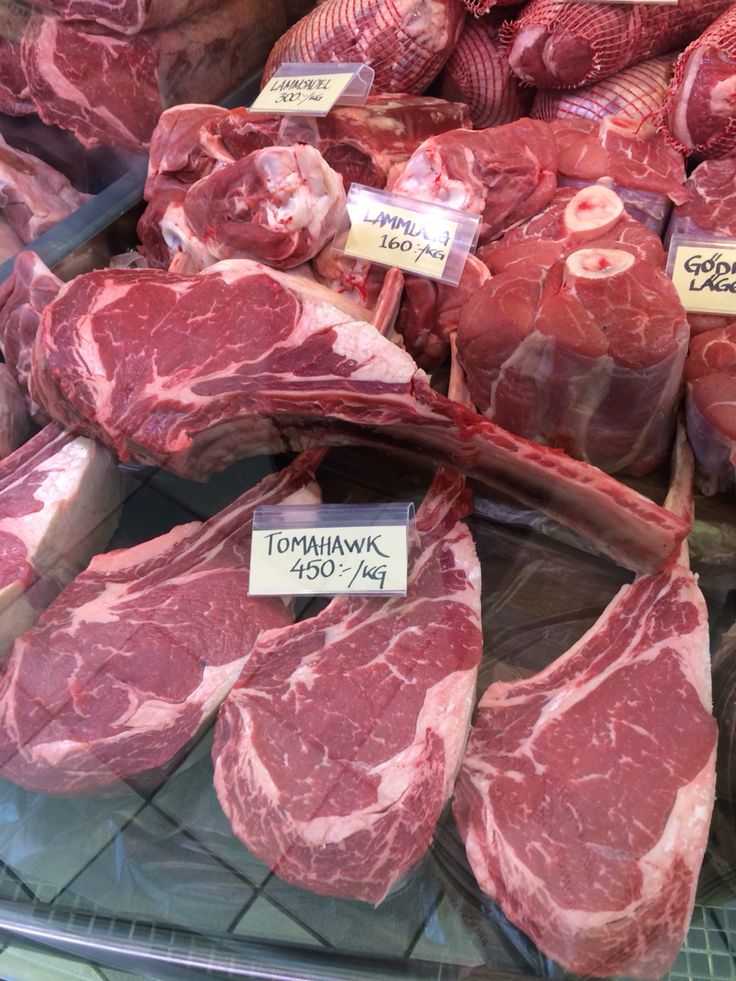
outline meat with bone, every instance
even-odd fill
[[[367,309],[373,309],[382,290],[387,271],[386,267],[381,266],[337,252],[330,243],[312,260],[312,270],[316,280],[338,294]]]
[[[482,697],[455,791],[454,815],[478,884],[540,949],[571,973],[587,976],[661,977],[671,967],[686,933],[707,838],[715,784],[716,723],[712,717],[707,608],[684,554],[679,561],[621,588],[592,628],[572,648],[538,674],[520,681],[493,683]],[[693,479],[691,465],[684,463],[668,503],[675,508],[683,500],[682,484]]]
[[[473,255],[469,255],[457,287],[418,277],[405,277],[405,292],[399,314],[397,326],[406,348],[419,366],[427,370],[433,370],[447,360],[450,354],[450,337],[458,328],[462,311],[465,305],[478,290],[491,278],[486,265]]]
[[[680,0],[676,6],[632,4],[596,5],[593,9],[574,0],[531,0],[510,27],[508,38],[512,41],[509,59],[513,71],[522,79],[541,88],[577,88],[614,74],[630,65],[674,50],[695,38],[731,4],[732,0]]]
[[[458,355],[474,405],[501,426],[535,441],[550,445],[612,473],[647,474],[667,457],[671,442],[689,336],[687,317],[671,280],[655,266],[619,248],[583,248],[548,268],[542,264],[494,276],[463,309],[458,336]]]
[[[0,459],[7,457],[23,443],[31,434],[33,428],[23,395],[14,377],[12,372],[6,364],[0,364]]]
[[[343,62],[364,62],[375,70],[374,89],[379,92],[421,93],[440,72],[456,43],[463,25],[464,14],[461,0],[325,0],[280,38],[269,55],[263,74],[262,83],[266,83],[282,63]]]
[[[428,139],[418,147],[393,185],[392,190],[425,201],[481,215],[481,219],[480,244],[497,236],[510,226],[535,214],[550,201],[557,187],[558,154],[554,133],[547,124],[527,119],[521,119],[500,127],[478,131],[457,130]]]
[[[312,258],[334,237],[345,214],[345,194],[342,179],[325,161],[318,150],[305,144],[288,147],[266,147],[217,169],[190,187],[183,198],[183,213],[196,237],[216,259],[254,258],[282,269],[292,268]]]
[[[386,445],[430,455],[547,512],[588,539],[603,552],[635,570],[657,568],[687,532],[685,523],[593,468],[515,437],[473,412],[436,394],[408,355],[364,321],[356,321],[335,305],[340,299],[320,285],[246,260],[220,262],[194,277],[180,276],[158,270],[99,270],[73,279],[45,311],[34,348],[32,392],[59,421],[104,442],[123,458],[159,464],[186,476],[200,479],[244,456],[282,449],[333,444]],[[210,344],[215,330],[219,344]]]
[[[685,153],[693,153],[701,157],[719,157],[736,150],[736,115],[733,108],[736,89],[736,8],[731,4],[685,51],[677,60],[661,117],[674,144]]]
[[[253,510],[260,505],[282,503],[304,504],[318,501],[311,478],[321,454],[310,453],[279,473],[272,474],[210,520],[182,525],[151,541],[95,557],[86,570],[74,579],[29,631],[16,641],[0,683],[0,774],[36,792],[66,794],[110,786],[172,763],[210,720],[247,661],[259,632],[291,623],[292,614],[281,598],[248,597],[250,537]]]
[[[16,0],[5,0],[0,5],[0,112],[10,115],[26,115],[35,112],[35,107],[29,93],[21,60],[21,39],[31,12],[30,7]]]
[[[319,615],[295,625],[261,634],[237,684],[222,705],[216,723],[213,751],[215,788],[235,833],[254,855],[287,881],[321,894],[380,903],[429,849],[440,812],[451,793],[468,735],[482,645],[480,614],[480,568],[471,534],[458,520],[470,510],[463,479],[439,472],[416,516],[417,539],[410,556],[406,597],[372,598],[337,596]]]
[[[216,107],[200,106],[178,106],[163,113],[152,138],[151,153],[145,196],[151,202],[159,189],[180,189],[209,174],[212,169],[235,161],[265,146],[305,143],[317,148],[330,166],[343,176],[346,190],[352,182],[383,188],[395,168],[405,163],[419,144],[432,135],[471,124],[466,105],[428,96],[370,94],[365,105],[357,107],[337,106],[325,117],[275,116],[238,108],[229,113]]]
[[[82,21],[100,26],[103,30],[121,34],[133,34],[174,24],[191,16],[207,6],[209,0],[33,0],[34,6],[45,9],[65,21]]]
[[[628,213],[660,234],[664,229],[671,203],[679,204],[688,198],[684,189],[685,169],[682,155],[666,144],[664,137],[648,124],[636,124],[622,117],[608,117],[600,122],[578,118],[558,120],[550,124],[557,140],[560,183],[578,186],[597,180],[614,189],[622,197]]]
[[[20,151],[6,143],[0,135],[0,208],[4,217],[24,243],[29,243],[82,205],[91,196],[77,191],[64,175],[34,155]]]
[[[733,489],[736,464],[736,322],[725,327],[698,334],[692,341],[684,372],[687,389],[686,411],[688,436],[698,465],[699,484],[704,493],[709,494]]]
[[[548,206],[533,217],[507,231],[501,239],[485,244],[476,255],[494,275],[503,272],[534,275],[541,265],[547,268],[582,247],[603,249],[612,248],[629,252],[636,257],[663,268],[665,263],[665,253],[658,235],[633,218],[625,211],[622,199],[604,185],[594,184],[579,189],[564,187],[559,189]]]
[[[36,12],[31,18],[22,43],[23,63],[32,97],[43,120],[72,131],[84,146],[110,145],[144,151],[163,108],[182,102],[218,100],[259,64],[265,52],[284,25],[282,7],[272,4],[252,4],[244,0],[226,0],[212,9],[205,9],[177,25],[129,37],[104,34]]]
[[[579,117],[601,120],[607,116],[615,115],[639,122],[652,119],[661,109],[665,99],[668,84],[672,76],[675,55],[663,55],[636,64],[588,86],[571,91],[539,90],[535,96],[530,116],[550,122],[559,119]]]
[[[505,14],[501,11],[477,20],[468,20],[457,44],[444,69],[441,90],[443,97],[467,103],[474,127],[479,129],[507,123],[527,115],[533,92],[522,87],[517,77],[512,74],[508,62],[508,55],[500,37],[501,25]]]
[[[95,441],[65,433],[57,426],[50,424],[0,463],[0,653],[4,654],[14,639],[33,625],[42,611],[71,579],[84,568],[92,556],[106,546],[116,526],[122,499],[122,481],[111,455]],[[40,669],[39,683],[46,677],[45,667]]]

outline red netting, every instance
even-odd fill
[[[696,154],[701,157],[719,157],[736,151],[736,5],[732,5],[685,50],[677,62],[662,111],[662,119],[668,139],[683,152]]]
[[[621,115],[634,120],[646,120],[659,114],[666,95],[668,83],[672,75],[675,55],[663,55],[632,66],[594,84],[574,91],[556,90],[541,90],[537,93],[531,113],[532,117],[549,121],[577,117],[601,119],[609,115]]]
[[[463,0],[465,7],[472,13],[477,16],[481,16],[487,13],[495,7],[510,6],[517,4],[519,0]]]
[[[598,5],[562,0],[532,0],[506,31],[506,38],[513,43],[510,60],[513,70],[526,81],[547,88],[575,88],[609,76],[632,64],[675,49],[693,39],[731,4],[731,0],[680,0],[677,6],[633,4]]]
[[[438,74],[456,43],[463,23],[464,9],[460,0],[447,0],[440,9],[433,0],[326,0],[284,34],[272,49],[261,81],[266,82],[282,62],[367,62],[375,71],[374,92],[390,92],[421,93]]]

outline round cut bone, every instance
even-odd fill
[[[565,271],[566,277],[597,279],[610,278],[626,271],[634,265],[635,258],[631,253],[618,249],[580,249],[570,255],[565,262]]]
[[[579,190],[566,206],[564,214],[564,225],[569,235],[581,238],[598,237],[614,227],[624,213],[624,203],[617,193],[602,185],[592,185]]]

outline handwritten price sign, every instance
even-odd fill
[[[686,311],[736,316],[736,243],[727,241],[695,241],[673,237],[668,260],[668,270]]]
[[[473,215],[416,201],[408,197],[353,184],[350,188],[347,201],[348,229],[336,238],[336,249],[350,256],[389,266],[394,266],[414,275],[422,276],[455,285],[459,282],[468,253],[477,240],[479,218]]]
[[[255,595],[334,595],[343,593],[405,595],[407,587],[408,526],[413,510],[410,504],[370,506],[362,505],[281,506],[259,508],[255,515],[252,539],[249,593]]]
[[[364,105],[371,87],[374,75],[373,69],[366,65],[345,63],[323,64],[312,64],[290,63],[283,64],[265,86],[251,106],[251,110],[257,112],[296,114],[324,116],[337,104],[354,105]]]

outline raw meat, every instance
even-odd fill
[[[406,348],[419,366],[427,370],[433,370],[447,360],[450,352],[450,335],[457,331],[462,311],[466,303],[490,278],[487,266],[473,255],[469,255],[459,283],[456,287],[418,277],[407,277],[405,283],[405,293],[399,313],[398,329],[403,338]]]
[[[15,638],[32,626],[42,611],[74,576],[84,568],[92,556],[106,546],[117,524],[122,498],[122,481],[111,455],[95,441],[65,433],[56,425],[49,425],[0,463],[0,653],[4,654]],[[46,677],[46,668],[42,665],[37,673],[40,684]],[[47,660],[52,655],[48,647],[45,653]]]
[[[16,233],[0,212],[0,265],[23,249],[24,243]]]
[[[196,237],[216,259],[254,258],[282,269],[292,268],[310,259],[334,237],[345,214],[345,194],[341,177],[326,163],[318,150],[305,144],[291,147],[269,147],[255,151],[235,162],[217,169],[190,187],[183,198],[183,213]]]
[[[319,282],[338,294],[367,309],[373,308],[381,292],[387,271],[386,267],[348,256],[335,251],[330,243],[313,260],[312,267],[315,278]]]
[[[672,76],[675,55],[663,55],[636,64],[589,86],[571,91],[541,90],[536,93],[530,116],[550,122],[559,119],[581,117],[600,120],[610,115],[618,115],[637,122],[647,121],[659,113],[665,100],[668,84]]]
[[[374,90],[378,92],[394,92],[416,94],[423,92],[442,68],[453,49],[461,31],[464,15],[461,0],[325,0],[279,39],[270,54],[263,73],[262,84],[266,83],[283,62],[365,62],[375,70]]]
[[[84,146],[111,145],[144,152],[162,109],[181,102],[218,100],[259,64],[270,44],[284,26],[283,9],[275,4],[257,4],[248,0],[226,0],[211,10],[205,10],[174,26],[130,37],[94,33],[77,24],[62,22],[52,15],[33,14],[22,43],[23,63],[32,97],[43,120],[71,130]]]
[[[600,122],[581,118],[561,119],[550,124],[555,134],[559,153],[558,162],[561,183],[580,186],[597,180],[613,189],[623,198],[628,213],[660,234],[664,229],[671,203],[678,204],[686,200],[684,160],[650,124],[635,124],[623,117],[608,117]]]
[[[44,8],[55,14],[62,20],[85,21],[99,25],[107,31],[125,34],[136,34],[142,31],[174,24],[189,17],[208,6],[208,0],[33,0],[35,6]]]
[[[337,597],[319,615],[298,624],[262,634],[234,689],[223,703],[217,718],[213,751],[215,788],[235,833],[254,855],[287,881],[321,894],[380,903],[428,851],[440,813],[451,792],[468,735],[482,645],[480,614],[480,568],[471,534],[458,520],[470,510],[463,479],[439,473],[416,517],[417,534],[410,559],[407,596],[383,598]]]
[[[478,20],[468,20],[442,75],[441,93],[443,97],[467,103],[474,127],[479,129],[511,122],[527,114],[531,101],[531,90],[522,88],[518,79],[511,73],[506,50],[500,38],[500,30],[504,15],[502,10],[499,16],[495,13]]]
[[[517,4],[518,0],[463,0],[465,7],[471,12],[477,16],[483,15],[489,12],[492,8],[499,7],[512,6]]]
[[[540,265],[548,268],[581,247],[622,249],[661,268],[665,265],[665,253],[658,235],[629,216],[620,197],[604,186],[593,184],[576,191],[572,188],[560,188],[548,206],[530,219],[512,228],[499,240],[483,246],[476,254],[493,274],[504,272],[537,275]]]
[[[29,243],[81,206],[91,196],[77,191],[63,174],[33,155],[20,151],[9,145],[0,137],[0,209],[13,230],[24,243]]]
[[[533,440],[559,448],[610,473],[646,474],[660,465],[669,453],[689,336],[687,317],[671,280],[656,267],[619,248],[577,250],[549,268],[542,264],[495,276],[464,307],[458,333],[458,354],[474,404],[500,426]]]
[[[152,138],[151,153],[145,196],[150,202],[159,189],[180,189],[209,174],[214,167],[233,162],[265,146],[307,143],[317,148],[331,167],[343,176],[346,190],[352,182],[383,188],[393,170],[404,163],[422,141],[435,134],[471,124],[466,105],[424,96],[372,94],[362,107],[337,106],[326,117],[274,116],[237,108],[230,112],[209,106],[181,106],[168,110],[162,115]]]
[[[35,112],[35,107],[30,97],[21,61],[21,49],[20,42],[31,12],[30,7],[15,0],[4,0],[0,6],[0,112],[10,115],[25,115]]]
[[[736,322],[726,327],[702,333],[693,338],[685,367],[684,375],[687,386],[686,412],[688,437],[698,465],[700,487],[707,495],[733,489],[736,463]]]
[[[317,499],[311,482],[320,454],[310,454],[269,477],[205,523],[191,522],[143,544],[97,556],[44,613],[35,627],[16,641],[0,684],[0,774],[35,792],[66,794],[109,786],[172,763],[206,725],[242,670],[260,631],[292,622],[291,609],[279,598],[248,597],[250,534],[253,510],[261,504],[310,503]]]
[[[720,236],[730,239],[736,237],[736,157],[730,156],[715,160],[706,160],[694,169],[685,185],[687,200],[674,210],[667,229],[666,242],[670,241],[674,235],[684,235],[696,238],[713,235]],[[732,318],[726,316],[690,312],[688,316],[692,332],[697,333],[727,326]]]
[[[557,187],[558,154],[554,134],[547,124],[522,118],[505,126],[479,131],[457,130],[428,139],[418,147],[393,185],[394,191],[425,201],[473,213],[482,217],[479,241],[483,244],[517,222],[532,216],[550,201]]]
[[[592,8],[572,0],[532,0],[510,26],[508,38],[513,41],[509,56],[512,69],[522,80],[543,88],[577,88],[614,74],[627,66],[676,49],[697,37],[733,0],[680,0],[676,6],[632,4],[599,4]]]
[[[31,435],[32,426],[23,395],[11,371],[6,364],[0,364],[0,459],[4,458],[14,451]]]
[[[600,550],[635,569],[657,568],[687,532],[685,523],[596,470],[508,434],[489,421],[435,393],[409,356],[367,323],[353,319],[336,305],[343,300],[313,282],[244,260],[218,263],[195,277],[178,276],[158,270],[100,270],[76,277],[44,312],[34,349],[32,392],[59,421],[104,441],[123,458],[160,464],[188,477],[201,478],[246,455],[318,445],[351,443],[394,446],[431,455],[549,513],[595,543]]]
[[[693,153],[701,157],[719,157],[736,150],[736,118],[733,107],[736,90],[736,8],[731,3],[717,20],[692,43],[678,59],[662,113],[663,122],[675,145],[685,153]]]
[[[493,683],[483,695],[455,791],[454,815],[478,884],[544,953],[572,973],[587,976],[661,977],[671,967],[686,933],[706,844],[715,788],[716,721],[712,718],[707,608],[684,554],[678,562],[622,588],[590,630],[561,657],[530,679]]]
[[[30,251],[23,251],[16,258],[11,275],[0,286],[0,345],[4,359],[24,395],[30,414],[37,422],[45,423],[49,418],[31,398],[28,389],[30,376],[32,348],[43,311],[57,295],[62,285],[61,281],[50,271],[36,254]]]

